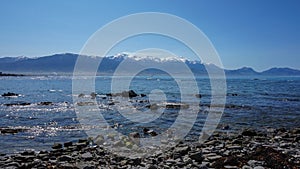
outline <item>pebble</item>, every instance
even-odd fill
[[[107,140],[102,136],[96,137],[93,141],[99,145],[91,147],[86,144],[92,140],[82,139],[75,143],[71,142],[59,143],[55,143],[52,147],[53,151],[45,151],[35,152],[31,150],[27,150],[18,154],[8,155],[5,154],[0,156],[0,168],[80,168],[117,168],[121,169],[130,168],[148,168],[152,169],[163,168],[200,168],[204,169],[211,168],[226,168],[230,169],[234,168],[251,169],[276,168],[298,168],[300,161],[300,146],[298,142],[295,142],[295,138],[299,137],[299,129],[292,132],[285,129],[275,130],[268,130],[266,134],[250,129],[240,132],[242,134],[229,135],[223,132],[213,134],[205,144],[194,143],[188,144],[185,142],[179,144],[169,149],[164,150],[160,150],[144,158],[131,158],[112,154],[104,145],[119,146],[128,150],[140,148],[133,140],[139,140],[140,135],[136,133],[131,133],[129,137],[120,138],[119,140],[110,138],[111,143],[105,143]],[[128,147],[123,147],[125,145]]]

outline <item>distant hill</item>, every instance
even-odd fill
[[[269,76],[275,75],[280,76],[299,76],[299,70],[297,70],[289,68],[271,68],[271,69],[264,71],[260,74],[264,75]]]
[[[83,56],[89,59],[93,62],[96,62],[102,59],[98,72],[103,73],[113,73],[118,67],[122,63],[126,60],[129,64],[126,69],[121,70],[125,72],[131,67],[141,67],[141,68],[153,65],[164,68],[169,69],[178,74],[182,73],[182,70],[178,68],[185,64],[195,75],[207,75],[207,70],[208,68],[210,73],[216,73],[223,70],[222,69],[212,64],[204,64],[198,61],[191,61],[181,57],[170,57],[160,58],[148,56],[144,57],[131,55],[124,53],[118,55],[105,57],[97,57]],[[49,56],[40,57],[36,58],[20,57],[8,57],[0,58],[0,72],[7,73],[37,73],[72,73],[74,69],[75,64],[79,54],[65,53],[63,54],[57,54]],[[258,76],[262,75],[269,76],[300,76],[300,70],[297,70],[289,68],[272,68],[268,70],[261,72],[257,72],[249,67],[243,67],[243,68],[232,70],[224,70],[227,76]],[[150,69],[145,72],[152,74],[161,72],[160,70]]]

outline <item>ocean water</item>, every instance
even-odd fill
[[[138,76],[132,79],[129,88],[140,94],[144,93],[148,96],[129,99],[121,96],[110,98],[105,95],[112,92],[111,76],[100,76],[95,79],[95,92],[99,95],[93,100],[88,91],[80,98],[76,92],[72,92],[72,76],[27,76],[23,77],[0,77],[0,94],[11,92],[21,94],[17,97],[0,97],[0,128],[22,129],[16,134],[0,134],[0,153],[11,153],[21,151],[25,149],[48,150],[54,142],[74,141],[88,136],[84,130],[88,130],[98,123],[97,119],[88,114],[78,116],[75,111],[76,106],[83,108],[88,112],[93,111],[102,115],[109,126],[117,126],[116,130],[125,135],[133,131],[141,132],[144,127],[152,129],[158,133],[162,133],[172,126],[172,124],[182,122],[176,120],[180,112],[175,108],[165,108],[165,104],[180,103],[184,94],[185,100],[184,104],[190,106],[182,111],[185,117],[189,117],[194,110],[196,114],[195,122],[185,139],[190,140],[197,139],[207,117],[209,107],[217,107],[221,105],[211,105],[211,87],[209,79],[197,76],[196,81],[202,98],[194,96],[199,92],[181,93],[180,87],[190,88],[187,86],[180,86],[174,78],[167,76]],[[226,79],[227,91],[225,108],[219,126],[229,125],[227,132],[234,132],[244,128],[253,127],[259,129],[264,129],[268,127],[278,128],[282,127],[291,128],[300,125],[300,77],[230,77]],[[146,107],[151,104],[155,104],[159,107],[153,110]],[[193,80],[182,77],[178,81],[192,82]],[[52,105],[41,105],[40,102],[52,102]],[[88,122],[83,125],[81,118],[85,118]],[[84,105],[77,103],[81,98]],[[25,102],[31,105],[17,105]],[[91,110],[95,105],[98,110]],[[11,107],[6,104],[17,104]],[[84,87],[85,79],[81,79]],[[74,97],[79,99],[74,102]],[[119,77],[121,79],[130,77]],[[217,130],[222,130],[220,126]],[[94,100],[97,104],[93,105]],[[85,100],[92,100],[91,102]]]

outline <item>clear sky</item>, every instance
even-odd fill
[[[219,54],[225,68],[233,69],[245,66],[249,66],[259,71],[267,69],[271,67],[288,67],[300,69],[300,0],[209,0],[205,1],[197,0],[184,1],[172,0],[165,1],[161,0],[127,0],[111,0],[107,1],[95,0],[46,0],[42,1],[38,0],[0,0],[0,57],[11,56],[24,56],[33,57],[50,55],[56,53],[62,53],[69,52],[78,54],[89,37],[97,30],[109,22],[122,16],[139,12],[158,12],[169,13],[184,18],[195,25],[204,32],[213,43]],[[154,47],[145,39],[135,43],[131,42],[120,46],[119,50],[130,51],[134,51],[144,47]],[[180,52],[174,43],[168,50],[178,55],[189,55]]]

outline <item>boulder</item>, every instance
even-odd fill
[[[54,146],[53,144],[52,149],[61,149],[62,148],[62,144],[58,143],[54,143]]]
[[[19,94],[10,92],[8,92],[3,94],[2,93],[2,97],[15,97],[19,96]]]

